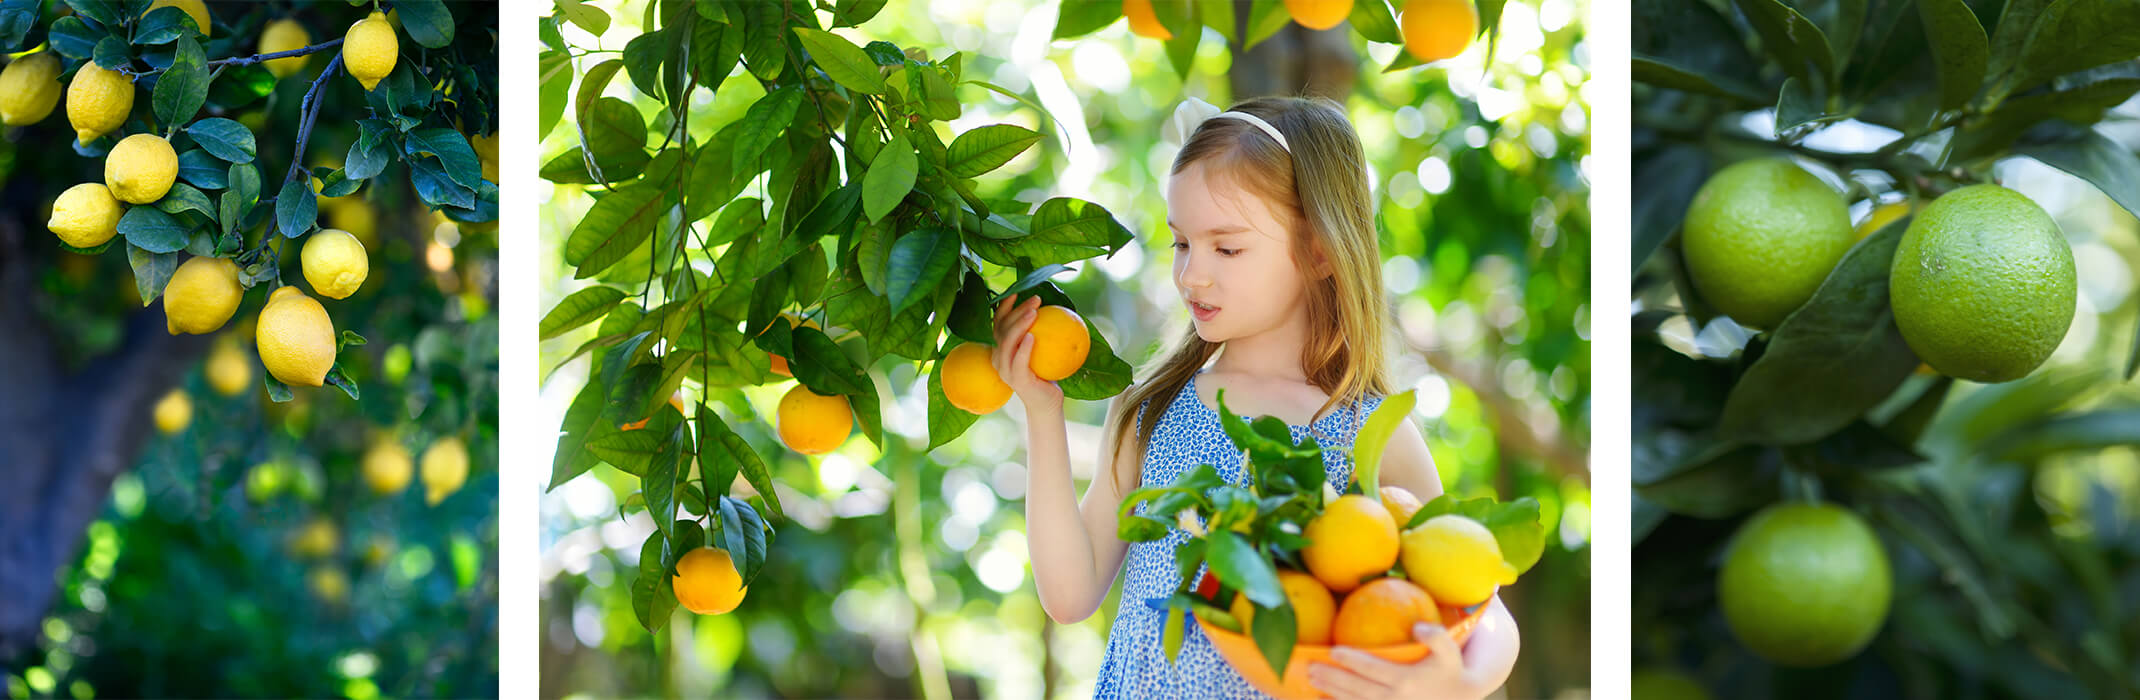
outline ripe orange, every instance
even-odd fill
[[[1036,340],[1030,356],[1029,365],[1035,375],[1045,381],[1058,381],[1074,374],[1082,367],[1090,350],[1091,340],[1085,323],[1077,313],[1065,307],[1049,305],[1040,307],[1029,330]]]
[[[1297,628],[1296,644],[1326,645],[1330,643],[1336,603],[1332,595],[1315,577],[1288,569],[1280,569],[1278,575],[1280,584],[1293,609]],[[1229,611],[1241,624],[1244,635],[1250,633],[1254,609],[1246,594],[1237,594]]]
[[[940,384],[945,397],[957,408],[975,414],[986,414],[997,410],[1009,400],[1013,393],[1011,388],[1002,381],[991,364],[989,346],[967,342],[955,347],[944,356],[940,370]]]
[[[1401,32],[1407,52],[1424,64],[1455,57],[1463,52],[1478,32],[1479,22],[1477,11],[1470,0],[1407,0],[1399,19]]]
[[[1301,552],[1307,567],[1323,585],[1334,591],[1347,592],[1359,587],[1362,579],[1383,574],[1396,564],[1400,550],[1400,541],[1396,523],[1380,501],[1364,495],[1354,494],[1340,497],[1309,523],[1304,532],[1311,543]]]
[[[1294,21],[1309,29],[1324,30],[1332,28],[1346,20],[1353,8],[1353,0],[1285,0],[1285,7]]]
[[[701,546],[684,555],[677,563],[676,572],[672,577],[672,587],[678,602],[696,614],[722,614],[732,611],[747,594],[747,589],[729,553],[725,550]]]
[[[624,424],[619,427],[620,431],[642,430],[652,417],[650,417],[633,422]],[[685,411],[680,392],[673,393],[669,400],[670,405],[674,407],[681,413]]]
[[[784,444],[799,453],[813,455],[829,452],[844,443],[852,432],[853,414],[846,397],[819,395],[798,383],[784,395],[777,409],[777,431]]]
[[[1440,612],[1435,602],[1425,590],[1405,579],[1386,577],[1369,582],[1346,596],[1336,615],[1332,636],[1336,644],[1357,647],[1372,647],[1401,644],[1414,641],[1413,626],[1421,622],[1441,624]]]
[[[1136,35],[1165,41],[1172,38],[1172,33],[1162,25],[1157,16],[1151,0],[1123,0],[1123,14],[1127,18],[1131,31]]]

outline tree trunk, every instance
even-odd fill
[[[173,387],[206,349],[208,336],[170,336],[159,304],[137,311],[126,321],[121,341],[105,355],[72,364],[57,357],[50,330],[39,317],[37,277],[52,260],[41,256],[58,248],[33,238],[45,234],[42,223],[29,220],[44,205],[33,192],[45,184],[20,176],[0,200],[9,214],[0,215],[0,659],[31,651],[59,591],[58,572],[76,557],[89,523],[103,512],[114,478],[130,467],[150,432],[153,403]]]
[[[1344,104],[1358,81],[1361,59],[1352,47],[1350,37],[1352,30],[1348,22],[1327,30],[1310,30],[1296,23],[1288,23],[1286,27],[1245,53],[1238,43],[1228,44],[1234,63],[1228,75],[1233,102],[1261,96],[1325,96]],[[1252,4],[1249,0],[1235,0],[1236,35],[1245,40]]]

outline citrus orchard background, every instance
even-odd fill
[[[770,114],[787,96],[762,84],[804,57],[768,25],[715,72],[663,70],[665,42],[646,39],[651,28],[767,25],[783,20],[780,3],[701,4],[561,3],[544,25],[545,176],[561,185],[542,194],[545,423],[564,425],[566,447],[593,443],[640,471],[631,446],[689,416],[726,422],[766,469],[763,478],[736,479],[729,493],[772,528],[746,550],[764,563],[734,612],[704,616],[660,608],[667,578],[663,532],[647,514],[642,479],[592,457],[557,455],[555,478],[507,486],[543,496],[543,645],[546,697],[635,693],[1087,696],[1112,610],[1070,627],[1048,624],[1026,574],[1015,408],[963,420],[931,396],[931,365],[888,358],[863,364],[855,434],[827,453],[809,458],[783,444],[773,428],[776,405],[792,387],[742,335],[738,356],[670,349],[686,375],[741,389],[685,381],[676,412],[665,409],[671,382],[611,382],[579,356],[618,358],[619,375],[648,347],[615,355],[631,334],[613,309],[696,299],[670,264],[688,260],[700,290],[745,286],[715,277],[713,263],[738,249],[702,241],[779,218],[736,206],[706,222],[665,218],[641,239],[589,227],[604,201],[649,197],[638,171],[692,173],[681,193],[693,219],[721,209],[732,196],[784,203],[794,167],[746,179],[702,202],[697,173],[653,154],[670,147],[691,159],[708,142],[718,164],[753,109]],[[874,45],[861,61],[905,61],[927,103],[900,106],[930,120],[941,142],[998,123],[1031,131],[999,166],[957,187],[939,185],[929,208],[869,193],[873,164],[841,162],[857,133],[826,122],[839,138],[772,139],[772,161],[824,147],[830,169],[864,186],[855,209],[917,213],[984,201],[1018,228],[1034,203],[1066,196],[1101,235],[1043,275],[1109,345],[1095,345],[1083,373],[1115,356],[1138,363],[1184,322],[1166,276],[1160,186],[1171,153],[1157,127],[1185,94],[1222,104],[1307,83],[1345,103],[1366,144],[1384,231],[1385,272],[1409,350],[1399,374],[1420,377],[1420,419],[1451,493],[1538,498],[1549,539],[1545,558],[1518,588],[1502,591],[1527,634],[1511,693],[1531,697],[1583,686],[1588,664],[1588,350],[1587,112],[1578,1],[1481,7],[1495,29],[1455,59],[1416,69],[1376,25],[1314,33],[1282,22],[1253,51],[1237,52],[1239,33],[1182,22],[1171,43],[1133,35],[1117,3],[837,3],[811,20],[823,29],[853,12],[869,19],[833,33],[856,48],[880,39],[913,52],[898,60]],[[829,329],[844,354],[937,353],[942,321],[919,343],[854,332],[805,302],[812,331],[773,320],[780,306],[749,310],[750,321],[792,341]],[[869,79],[833,65],[796,105],[796,124],[818,126],[815,110],[849,112],[862,97],[835,89]],[[998,248],[983,248],[986,274],[961,275],[999,293],[1021,278]],[[678,522],[671,560],[741,518]],[[1282,2],[1196,3],[1193,12],[1267,18]],[[1097,440],[1100,402],[1072,401],[1072,440]],[[592,417],[604,390],[653,416],[629,432],[642,414],[620,412],[607,431]],[[936,88],[918,62],[943,63],[956,50],[961,74]],[[1065,380],[1102,398],[1122,376]],[[578,420],[566,416],[592,385],[598,397]],[[677,517],[698,518],[705,506],[687,492]],[[814,388],[841,383],[789,363]],[[648,240],[686,250],[682,258],[653,254]],[[703,308],[741,326],[743,308]],[[783,279],[824,279],[821,269],[788,271]],[[799,196],[839,202],[838,187]],[[820,68],[838,51],[811,47]],[[778,495],[779,515],[756,486]],[[806,360],[832,357],[802,346]]]
[[[8,107],[0,148],[0,285],[13,300],[0,315],[8,391],[0,394],[0,468],[11,486],[0,503],[0,661],[9,696],[478,695],[496,693],[496,251],[494,174],[470,140],[495,130],[497,21],[495,4],[409,0],[373,20],[362,43],[342,40],[375,9],[370,2],[254,3],[0,2],[1,83],[27,62],[59,59],[53,108],[42,116]],[[168,190],[133,194],[110,239],[74,249],[48,228],[55,199],[79,182],[133,189],[144,175]],[[90,60],[119,72],[106,100],[133,100],[102,136],[76,141],[86,118],[67,88]],[[306,319],[312,337],[297,355],[257,349],[283,337],[266,297],[275,287],[311,297],[333,333]],[[176,171],[156,153],[104,156],[122,138],[170,143]],[[225,272],[189,281],[182,269],[234,259]],[[320,374],[294,379],[287,359]],[[263,65],[256,55],[293,52]],[[386,56],[382,27],[397,46]]]
[[[2140,268],[2140,99],[2140,14],[2126,1],[1711,2],[1640,0],[1634,8],[1633,569],[1635,692],[1707,689],[1719,697],[2131,696],[2140,686],[2140,630],[2102,621],[2130,619],[2128,593],[2140,585],[2140,483],[2131,478],[2140,462],[2140,328],[2134,271]]]

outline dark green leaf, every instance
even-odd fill
[[[235,164],[252,162],[256,155],[255,135],[249,129],[235,121],[219,117],[200,120],[188,126],[186,131],[202,149],[222,160]]]
[[[558,303],[539,323],[539,336],[541,340],[547,340],[602,318],[627,296],[623,291],[611,287],[595,286],[574,293]]]
[[[1104,0],[1065,0],[1059,3],[1058,15],[1052,39],[1056,40],[1077,38],[1106,27],[1123,16],[1123,4]]]
[[[1822,85],[1830,84],[1835,73],[1835,60],[1823,31],[1796,10],[1778,0],[1734,0],[1734,4],[1740,9],[1761,38],[1765,51],[1793,77],[1806,81],[1817,81]]]
[[[275,209],[277,228],[286,238],[297,238],[311,231],[315,226],[318,213],[316,195],[312,190],[308,180],[302,178],[286,180],[276,199]]]
[[[806,50],[809,58],[835,82],[853,92],[876,95],[885,93],[886,85],[874,62],[860,49],[844,38],[830,32],[796,26],[792,31]]]
[[[117,224],[117,232],[130,244],[151,253],[171,253],[181,250],[187,245],[190,229],[154,206],[135,206],[128,209]]]
[[[1634,270],[1639,270],[1670,235],[1678,229],[1693,195],[1707,178],[1709,167],[1707,155],[1700,149],[1692,146],[1676,145],[1668,147],[1654,156],[1638,162],[1635,169],[1634,201],[1632,205],[1632,237],[1634,245],[1631,257]]]
[[[1989,60],[1990,44],[1984,30],[1969,6],[1961,0],[1919,0],[1918,9],[1938,69],[1941,109],[1958,109],[1975,95],[1984,81]]]
[[[2000,459],[2028,463],[2035,463],[2052,454],[2076,450],[2094,451],[2140,444],[2140,409],[2124,408],[2108,408],[2095,411],[2054,415],[2010,429],[1986,442],[1986,452]]]
[[[410,38],[423,47],[434,49],[444,48],[453,42],[455,29],[453,17],[441,0],[397,0],[394,4],[402,30],[406,32]]]
[[[101,31],[93,30],[79,17],[63,17],[52,23],[48,33],[48,41],[54,51],[70,59],[83,60],[91,59],[98,43],[106,34]]]
[[[172,252],[156,253],[128,243],[127,255],[137,286],[137,293],[145,307],[160,296],[179,263],[177,254]]]
[[[596,465],[596,456],[585,448],[590,437],[616,431],[614,427],[603,425],[598,419],[606,399],[600,383],[590,380],[578,393],[568,408],[562,423],[553,459],[552,476],[546,491],[552,490]]]
[[[957,237],[940,228],[922,227],[902,237],[891,247],[887,283],[889,305],[896,316],[916,301],[931,295],[941,281],[957,264],[960,247]]]
[[[1403,40],[1396,21],[1386,0],[1354,0],[1352,9],[1347,20],[1352,28],[1369,41],[1390,44],[1402,44]],[[1204,8],[1207,15],[1212,4],[1205,4]]]
[[[130,45],[123,37],[116,35],[106,35],[97,41],[92,52],[94,62],[107,70],[118,70],[129,66],[133,58]]]
[[[190,36],[178,39],[172,65],[159,77],[153,92],[153,104],[156,117],[165,124],[179,124],[191,121],[207,99],[208,75],[205,57],[199,44]]]
[[[948,325],[953,334],[971,342],[993,344],[993,295],[984,279],[975,271],[969,270],[964,273],[963,282],[952,310]]]
[[[946,168],[954,177],[967,178],[975,177],[994,170],[1014,158],[1040,139],[1039,133],[1015,125],[997,124],[972,129],[960,134],[948,147]]]
[[[410,156],[433,155],[439,159],[445,173],[453,182],[470,189],[478,187],[482,181],[482,165],[466,137],[451,129],[437,127],[414,130],[408,133],[405,149]]]
[[[643,543],[640,554],[639,569],[631,587],[634,612],[644,628],[651,632],[660,630],[672,615],[677,603],[673,591],[672,575],[666,562],[669,551],[665,532],[674,528],[657,528]],[[560,6],[565,2],[577,2],[577,0],[560,0]],[[594,8],[584,8],[598,13]]]
[[[2099,133],[2090,131],[2076,140],[2029,146],[2017,150],[2015,154],[2030,157],[2089,182],[2129,212],[2140,215],[2140,159],[2131,151]]]
[[[2022,92],[2049,81],[2054,77],[2093,67],[2140,57],[2140,10],[2129,0],[2075,0],[2047,4],[2037,17],[2018,64],[2013,66],[2013,75],[2007,86],[2006,94]]]
[[[761,98],[748,109],[742,120],[738,122],[731,153],[731,177],[756,173],[766,169],[759,159],[776,138],[793,120],[803,97],[800,85],[789,85],[777,89]]]
[[[598,274],[620,260],[647,239],[666,207],[662,201],[663,191],[650,187],[627,187],[612,192],[596,202],[582,219],[565,243],[564,262],[578,267],[575,278],[582,279]]]
[[[164,197],[155,203],[155,207],[169,214],[176,215],[183,211],[190,210],[196,211],[213,220],[218,214],[215,205],[204,193],[190,185],[183,183],[175,183]]]
[[[134,42],[139,45],[150,46],[167,44],[186,36],[199,37],[203,28],[198,27],[189,15],[183,10],[176,7],[155,8],[145,15],[134,29]]]

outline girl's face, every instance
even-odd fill
[[[1251,336],[1282,326],[1296,317],[1305,301],[1303,275],[1293,259],[1291,233],[1260,197],[1239,189],[1224,179],[1208,179],[1203,163],[1196,163],[1170,178],[1166,195],[1173,246],[1173,282],[1191,313],[1196,333],[1207,342],[1216,343]]]

